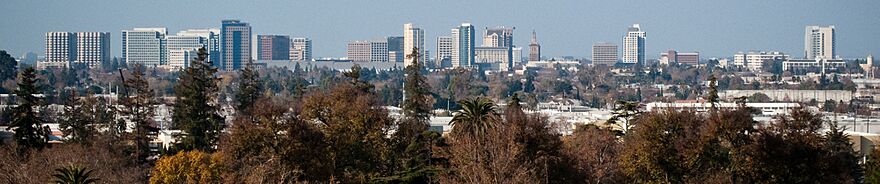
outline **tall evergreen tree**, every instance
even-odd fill
[[[420,55],[418,47],[414,51],[406,56],[413,59],[413,64],[405,68],[404,99],[402,106],[403,112],[403,118],[399,121],[397,130],[393,136],[392,145],[397,158],[394,159],[396,171],[392,177],[382,180],[386,182],[425,183],[431,181],[430,177],[436,174],[431,165],[432,153],[431,154],[432,144],[438,140],[440,136],[434,136],[427,131],[429,126],[429,119],[431,115],[430,91],[426,79],[422,73],[423,66],[421,61],[419,61]]]
[[[406,77],[404,89],[404,101],[402,106],[404,118],[404,127],[399,127],[405,131],[409,131],[409,133],[418,134],[427,129],[428,125],[428,121],[431,115],[431,109],[432,105],[429,101],[430,93],[430,88],[426,81],[426,79],[422,73],[423,66],[419,60],[420,54],[418,48],[415,49],[406,57],[413,58],[413,64],[405,68]]]
[[[717,112],[717,105],[719,102],[719,97],[717,87],[717,79],[714,75],[709,77],[709,86],[710,90],[708,94],[705,98],[705,99],[710,103],[712,112],[713,113]]]
[[[95,124],[99,122],[111,121],[106,110],[107,107],[98,102],[96,98],[87,96],[85,97],[80,97],[75,90],[70,90],[72,95],[69,95],[65,102],[65,106],[59,126],[61,130],[67,137],[67,142],[70,142],[82,144],[88,144],[91,139],[97,131]]]
[[[149,143],[152,136],[155,136],[158,129],[153,121],[156,102],[154,96],[154,91],[149,88],[149,84],[144,77],[143,66],[139,65],[135,65],[131,78],[124,81],[125,89],[123,97],[120,101],[120,105],[122,105],[121,114],[128,117],[128,120],[134,124],[134,126],[131,133],[124,137],[128,140],[134,142],[134,148],[130,150],[132,155],[136,158],[138,162],[145,162],[150,155]]]
[[[865,168],[864,175],[865,183],[874,184],[880,183],[880,149],[873,149],[870,154],[867,158],[865,163],[864,164]]]
[[[821,146],[825,152],[822,157],[820,167],[829,174],[826,175],[827,178],[841,178],[841,181],[854,182],[858,181],[864,177],[864,171],[860,165],[860,161],[859,154],[853,150],[853,144],[850,140],[849,135],[844,132],[836,122],[827,123],[828,130],[824,136],[824,141]]]
[[[617,101],[614,108],[612,113],[612,117],[605,123],[611,125],[616,124],[623,123],[620,127],[620,131],[619,133],[623,134],[628,132],[634,125],[631,123],[636,116],[641,113],[638,108],[639,104],[638,102],[622,101]]]
[[[374,87],[374,86],[368,83],[368,82],[361,79],[363,69],[357,64],[356,64],[351,67],[350,71],[344,72],[343,71],[343,76],[347,77],[351,80],[350,83],[352,85],[356,88],[361,90],[365,92],[371,92]]]
[[[260,81],[258,72],[254,69],[253,64],[249,62],[246,66],[240,73],[238,89],[236,92],[235,96],[238,101],[237,108],[238,111],[243,114],[251,114],[251,107],[255,104],[258,99],[262,97],[263,87],[261,80]]]
[[[23,71],[20,77],[18,84],[18,89],[14,91],[19,105],[12,109],[12,120],[10,125],[6,130],[14,130],[14,141],[21,147],[23,151],[30,148],[36,148],[41,149],[47,146],[49,131],[48,126],[43,126],[44,120],[38,114],[36,109],[42,107],[42,97],[39,97],[40,90],[37,86],[40,80],[36,78],[35,70],[32,68],[28,68]]]
[[[174,105],[173,120],[173,126],[178,129],[184,131],[176,137],[180,142],[179,148],[183,150],[198,150],[209,151],[213,149],[224,126],[224,120],[218,112],[219,111],[217,95],[219,90],[217,84],[217,79],[214,75],[217,70],[210,64],[205,62],[208,55],[204,48],[200,48],[198,53],[198,57],[193,60],[190,66],[181,73],[179,80],[175,87],[175,92],[177,99]]]

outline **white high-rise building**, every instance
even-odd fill
[[[453,48],[452,53],[452,60],[451,60],[453,67],[470,67],[474,64],[475,46],[474,39],[475,41],[474,27],[469,23],[464,23],[452,29]]]
[[[512,62],[513,67],[521,65],[523,60],[522,50],[524,50],[520,47],[514,47],[513,49],[512,47],[512,52],[511,56]]]
[[[110,60],[110,32],[78,32],[76,35],[76,60],[72,63],[80,64],[84,64],[92,68],[99,67],[102,63]]]
[[[166,44],[165,44],[167,32],[166,28],[135,28],[131,30],[122,30],[122,57],[125,62],[130,65],[139,64],[146,66],[153,66],[153,67],[167,64],[167,57]]]
[[[624,53],[622,63],[633,64],[644,64],[645,60],[645,43],[646,33],[640,29],[640,24],[634,24],[633,26],[628,28],[627,34],[625,36],[623,40],[624,44]]]
[[[451,30],[452,44],[451,56],[450,58],[452,67],[455,68],[462,67],[460,62],[459,61],[459,57],[460,57],[459,53],[460,35],[460,30],[458,29],[453,29]]]
[[[822,26],[807,26],[805,30],[805,46],[804,50],[806,59],[814,59],[818,57],[821,57],[825,59],[836,59],[835,36],[835,26],[820,27]]]
[[[70,67],[71,64],[83,64],[92,68],[100,66],[102,63],[110,60],[110,33],[106,32],[48,32],[46,35],[46,57],[45,61],[37,63],[37,68],[63,68]]]
[[[292,38],[291,40],[290,59],[296,61],[308,61],[312,59],[312,42],[310,39],[306,38]]]
[[[418,48],[420,56],[418,58],[419,61],[423,63],[427,61],[427,57],[425,53],[427,52],[424,46],[424,32],[421,28],[415,27],[412,23],[404,24],[404,49],[403,47],[404,55],[404,67],[412,65],[415,58],[407,57],[408,55],[412,54],[413,49]]]
[[[76,34],[69,32],[47,32],[45,40],[45,60],[38,63],[38,68],[64,68],[68,67],[70,63],[76,59]]]
[[[437,40],[437,51],[435,60],[436,60],[438,68],[443,68],[452,67],[451,58],[452,60],[453,44],[453,38],[450,36],[440,36]]]
[[[177,35],[167,36],[168,64],[172,69],[182,69],[188,67],[192,59],[196,57],[200,48],[205,48],[209,55],[208,62],[219,60],[219,37],[220,29],[191,29],[178,32]]]

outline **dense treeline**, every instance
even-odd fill
[[[369,82],[376,72],[356,67],[349,72],[320,74],[315,79],[299,69],[280,73],[291,76],[289,80],[273,81],[278,73],[264,74],[249,66],[231,78],[218,76],[215,69],[205,63],[203,51],[189,69],[180,73],[172,91],[175,95],[172,126],[182,131],[174,135],[179,144],[156,152],[148,151],[147,139],[156,137],[158,125],[149,115],[160,101],[156,94],[160,93],[147,78],[152,73],[136,65],[121,81],[125,83],[120,103],[111,105],[101,99],[87,95],[64,98],[66,108],[56,114],[46,113],[46,97],[39,96],[41,81],[33,69],[23,69],[18,78],[16,107],[10,111],[13,141],[4,143],[0,156],[0,181],[8,183],[37,183],[91,179],[109,183],[475,183],[872,183],[880,181],[880,161],[875,154],[862,165],[847,136],[833,123],[825,121],[816,113],[800,107],[764,125],[751,119],[754,110],[743,106],[733,111],[716,110],[705,114],[690,112],[638,112],[636,103],[621,103],[615,118],[627,122],[624,128],[599,125],[579,125],[571,135],[560,135],[558,125],[540,114],[527,113],[525,104],[537,97],[526,91],[537,87],[509,85],[510,93],[474,88],[480,75],[456,75],[449,79],[448,95],[433,93],[435,80],[416,64],[405,69],[397,78],[407,84],[400,87],[405,98],[396,102],[404,108],[399,116],[391,117],[383,92],[386,87],[401,84]],[[455,127],[447,136],[428,128],[431,111],[442,98],[455,101],[456,111],[450,124]],[[63,122],[62,132],[72,135],[61,144],[47,144],[49,133],[44,124],[51,121]],[[507,106],[499,107],[486,91],[506,97]],[[228,121],[222,121],[222,106],[226,104],[235,108]],[[308,81],[323,81],[327,84],[310,86]],[[223,102],[226,95],[235,102]],[[408,56],[418,58],[417,51]],[[609,80],[596,77],[590,80]]]

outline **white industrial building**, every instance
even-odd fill
[[[700,113],[704,113],[710,111],[712,104],[707,102],[685,101],[675,102],[670,103],[664,102],[653,102],[646,104],[646,111],[650,112],[659,111],[666,111],[670,110],[681,111],[692,111]],[[801,106],[797,103],[745,103],[746,106],[758,109],[762,114],[758,116],[773,116],[787,113],[793,108]],[[716,107],[720,110],[733,110],[739,107],[739,105],[735,103],[726,102],[716,103]]]

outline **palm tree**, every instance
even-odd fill
[[[84,167],[73,165],[69,165],[71,166],[55,169],[57,173],[52,176],[55,178],[54,182],[58,184],[88,184],[97,183],[98,179],[91,177],[92,170],[87,169]]]
[[[496,122],[500,119],[499,116],[495,110],[494,102],[492,100],[485,98],[478,97],[457,102],[463,107],[459,112],[455,114],[449,124],[456,127],[453,131],[457,134],[467,134],[476,135],[484,133]]]

